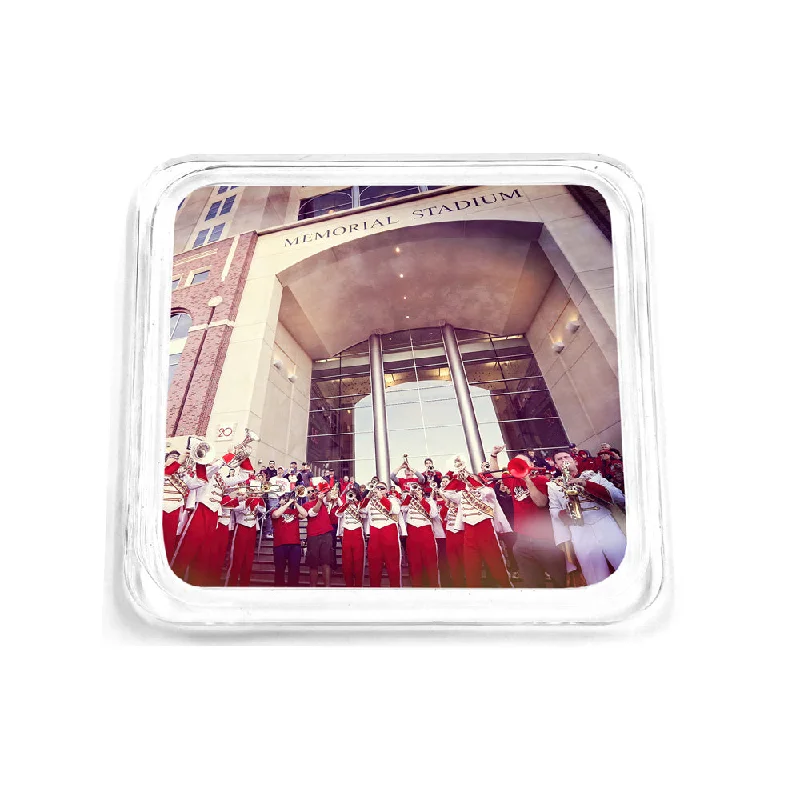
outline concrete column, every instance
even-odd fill
[[[449,364],[451,377],[453,382],[467,444],[468,452],[473,472],[478,473],[485,459],[483,446],[465,372],[460,354],[454,329],[451,324],[445,324],[443,331],[443,340]]]
[[[381,337],[373,333],[369,338],[370,370],[371,392],[373,408],[374,450],[375,448],[376,473],[379,479],[389,485],[390,475],[390,467],[387,418],[386,414],[385,385],[382,356]]]

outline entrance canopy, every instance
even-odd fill
[[[517,221],[489,220],[421,224],[377,233],[326,250],[289,267],[277,276],[284,288],[278,319],[312,359],[329,358],[374,333],[441,326],[445,321],[459,328],[488,331],[496,335],[515,334],[528,328],[555,274],[538,241],[543,224]]]

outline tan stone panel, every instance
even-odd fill
[[[611,244],[594,224],[588,216],[582,215],[577,217],[561,219],[546,223],[546,228],[575,273],[579,273],[589,270],[597,270],[613,267],[613,260]],[[543,243],[543,249],[550,254]],[[554,262],[557,272],[559,267]]]
[[[257,339],[263,341],[267,327],[266,323],[257,323],[250,325],[235,325],[232,331],[230,343],[233,343]]]
[[[620,421],[613,424],[607,428],[599,432],[597,436],[597,445],[606,442],[623,452],[622,447],[622,423]]]
[[[542,369],[543,376],[548,387],[558,382],[564,375],[566,371],[564,360],[556,356],[546,370]]]
[[[592,432],[597,433],[620,421],[619,391],[617,378],[597,345],[593,344],[575,363],[570,370],[569,375],[582,402],[586,413],[592,424]]]
[[[583,407],[577,392],[570,379],[570,375],[566,374],[550,388],[551,395],[568,437],[570,441],[576,442],[581,441],[591,436],[594,432],[592,425]]]
[[[569,302],[570,298],[561,281],[556,277],[550,284],[546,293],[536,312],[535,316],[528,331],[527,337],[532,346],[539,344],[544,336],[550,332]]]
[[[262,278],[250,279],[246,281],[236,318],[236,324],[244,326],[261,323],[268,323],[268,313],[270,309],[270,302],[275,293],[280,291],[280,284],[271,276]]]
[[[547,223],[555,220],[572,217],[577,217],[584,214],[583,210],[581,207],[569,193],[562,194],[533,201],[534,208],[542,220]]]
[[[593,270],[580,273],[579,278],[585,288],[590,291],[598,289],[606,289],[614,286],[614,272],[613,268],[605,268],[607,269]]]
[[[589,290],[589,294],[611,330],[616,334],[615,294],[614,286],[607,288]]]
[[[558,195],[563,195],[569,191],[564,185],[539,185],[537,186],[528,186],[522,187],[522,190],[529,200],[534,201],[543,198],[552,197]]]
[[[564,335],[565,348],[559,356],[567,369],[570,369],[573,365],[595,342],[593,337],[590,331],[586,325],[582,324],[578,331],[572,334],[567,331]]]
[[[605,356],[613,372],[617,375],[618,367],[617,338],[600,312],[589,294],[579,303],[578,308],[581,317],[588,326],[596,342]]]
[[[264,412],[262,416],[262,438],[267,448],[272,448],[281,453],[287,453],[288,431],[288,423],[291,400],[271,379],[267,386],[264,405]]]
[[[224,412],[250,408],[254,385],[260,356],[264,341],[260,339],[253,339],[229,344],[218,389],[216,394],[212,414],[218,414]]]

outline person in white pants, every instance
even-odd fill
[[[557,469],[569,468],[570,477],[567,483],[580,489],[579,499],[583,521],[577,524],[570,516],[568,501],[561,479],[547,483],[550,513],[553,521],[555,543],[565,551],[568,573],[580,567],[587,584],[595,584],[605,579],[620,566],[626,552],[626,537],[614,518],[610,508],[612,502],[624,510],[625,498],[623,493],[597,472],[588,470],[579,474],[577,462],[568,451],[552,453]]]

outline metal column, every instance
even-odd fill
[[[451,324],[445,324],[443,331],[443,339],[463,426],[470,460],[473,472],[477,473],[481,471],[481,465],[485,460],[484,452],[477,421],[467,379],[460,354],[454,329]]]
[[[385,387],[382,354],[381,337],[375,333],[369,336],[370,371],[371,391],[373,410],[373,426],[376,472],[379,479],[389,484],[391,470],[389,456],[388,429],[386,412]]]

